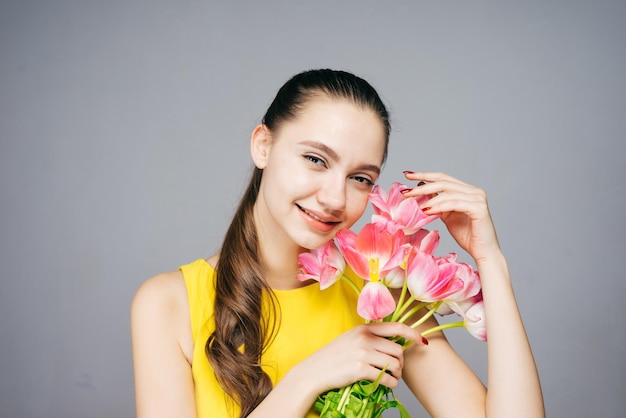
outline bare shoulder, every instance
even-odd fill
[[[145,281],[138,289],[132,302],[131,311],[131,326],[133,334],[137,336],[145,333],[150,333],[152,337],[160,337],[177,343],[186,357],[190,360],[190,350],[191,334],[189,318],[189,306],[186,287],[182,271],[171,271],[154,276]]]
[[[217,264],[219,260],[219,254],[215,254],[213,255],[207,259],[208,264],[212,266],[214,269]]]
[[[185,307],[187,303],[187,297],[186,288],[182,272],[178,271],[171,271],[154,276],[145,281],[139,288],[136,293],[132,303],[132,308],[133,312],[146,310],[155,313],[162,310],[171,313]]]
[[[194,388],[192,370],[193,343],[192,339],[186,288],[182,272],[174,271],[157,275],[145,281],[136,292],[131,307],[131,329],[137,417],[158,416],[195,416]]]

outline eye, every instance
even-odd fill
[[[321,158],[317,156],[308,154],[306,154],[302,156],[315,165],[326,166],[326,165],[325,161]]]
[[[359,176],[353,176],[352,179],[359,183],[364,185],[370,188],[374,186],[374,182],[368,178],[367,177]]]

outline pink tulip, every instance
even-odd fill
[[[452,308],[449,303],[444,301],[439,307],[436,311],[437,315],[444,316],[449,315],[455,313],[455,312]]]
[[[479,302],[483,300],[482,296],[482,292],[480,289],[477,294],[463,300],[446,300],[440,307],[436,312],[442,316],[454,313],[462,317],[464,317],[469,308]]]
[[[413,297],[418,300],[425,302],[432,302],[444,300],[449,296],[463,288],[463,283],[460,279],[455,279],[456,265],[449,263],[439,265],[436,260],[432,255],[418,251],[411,251],[408,258],[407,265],[407,286]]]
[[[404,262],[411,246],[402,244],[403,234],[399,231],[393,234],[377,225],[370,223],[364,226],[361,231],[357,234],[350,230],[342,230],[337,233],[336,238],[346,261],[359,276],[365,279],[377,282],[390,271]]]
[[[408,187],[398,182],[394,182],[388,193],[377,185],[370,194],[369,199],[373,206],[375,213],[372,217],[372,222],[382,225],[392,233],[398,230],[402,230],[407,235],[413,234],[425,225],[440,217],[437,215],[425,215],[420,206],[431,198],[428,196],[424,196],[409,198],[404,197],[401,191],[407,189]]]
[[[483,301],[481,300],[470,307],[465,313],[464,317],[464,321],[465,327],[470,334],[476,338],[483,341],[487,341],[487,335],[484,305]]]
[[[396,305],[394,297],[383,283],[370,281],[365,284],[358,299],[357,307],[357,311],[360,316],[367,320],[374,321],[382,319],[392,313],[395,309]]]
[[[438,246],[440,241],[440,236],[438,230],[431,230],[421,229],[411,235],[406,236],[405,241],[409,243],[414,247],[415,247],[421,252],[433,255]]]
[[[472,267],[465,263],[457,261],[457,253],[450,253],[447,255],[437,259],[439,266],[446,264],[452,264],[456,266],[456,269],[454,279],[461,281],[464,285],[458,291],[446,297],[446,301],[462,301],[476,295],[481,289],[481,285],[479,275]]]
[[[405,235],[403,242],[414,247],[414,251],[417,251],[432,255],[438,246],[440,238],[438,231],[436,230],[429,231],[425,229],[421,229],[411,235]],[[406,264],[404,263],[386,274],[382,281],[390,288],[402,288],[405,280],[406,280]]]
[[[401,266],[396,267],[388,272],[381,280],[387,287],[392,288],[402,288],[406,279],[406,271],[404,265],[399,265]]]
[[[343,257],[333,241],[332,240],[322,246],[309,252],[303,252],[298,256],[298,260],[301,266],[301,273],[297,274],[297,279],[303,281],[311,279],[319,281],[321,290],[324,290],[341,278],[345,269],[345,261]]]

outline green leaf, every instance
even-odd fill
[[[323,394],[319,396],[314,404],[314,409],[319,412],[322,417],[327,411],[332,410],[337,410],[340,399],[340,394],[338,390],[333,390]],[[341,416],[337,418],[342,418]]]
[[[320,418],[345,418],[345,416],[343,414],[336,410],[330,410],[321,415],[320,414]]]
[[[380,385],[380,379],[385,371],[383,370],[375,382],[365,381],[360,381],[352,385],[339,389],[329,391],[319,396],[314,404],[314,409],[320,413],[320,418],[379,418],[385,410],[392,408],[398,409],[401,418],[410,418],[408,411],[396,397],[392,390],[386,386]],[[340,411],[340,402],[342,407]]]
[[[394,393],[393,398],[394,398],[396,405],[397,403],[396,408],[398,409],[401,418],[410,418],[410,414],[409,413],[403,405],[397,398]]]

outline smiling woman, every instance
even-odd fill
[[[419,333],[425,328],[413,329],[399,322],[366,323],[357,315],[355,290],[342,282],[322,291],[299,274],[298,255],[324,245],[361,218],[386,156],[390,130],[388,112],[371,84],[353,74],[333,70],[311,70],[296,75],[281,87],[262,121],[250,134],[251,156],[255,166],[252,177],[217,255],[182,266],[179,270],[152,277],[137,291],[132,308],[132,329],[138,417],[318,417],[312,406],[319,394],[361,380],[376,380],[392,389],[402,377],[432,416],[543,416],[543,403],[534,362],[511,288],[506,263],[499,247],[483,191],[444,174],[404,172],[409,181],[426,181],[423,186],[403,190],[403,197],[420,197],[426,215],[440,217],[459,244],[476,260],[481,276],[489,335],[489,392],[451,348],[440,332],[429,335],[428,348]],[[416,342],[404,352],[389,336]],[[437,323],[431,318],[423,327],[432,328]]]
[[[271,130],[265,125],[260,125],[254,130],[251,141],[252,157],[256,167],[264,171],[255,210],[256,227],[260,230],[271,234],[274,246],[262,245],[263,256],[275,260],[284,256],[286,248],[291,248],[290,255],[297,255],[299,248],[316,248],[331,239],[338,230],[351,227],[361,216],[367,204],[367,197],[380,172],[386,145],[385,127],[376,113],[369,108],[355,105],[346,99],[339,100],[316,95],[299,113],[296,119],[284,121],[278,130]],[[284,283],[270,283],[270,285],[283,287]]]

